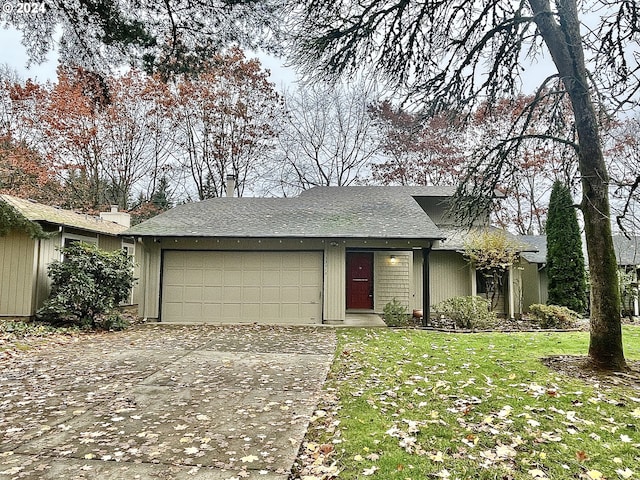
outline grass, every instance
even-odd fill
[[[588,349],[588,332],[552,333],[449,334],[410,330],[380,330],[340,330],[336,358],[327,383],[327,393],[336,395],[313,420],[302,452],[308,463],[316,462],[300,473],[303,478],[331,478],[337,468],[343,480],[366,478],[395,479],[455,478],[462,479],[599,479],[640,478],[640,391],[636,385],[587,382],[547,368],[539,358],[551,355],[583,355]],[[640,327],[624,327],[625,354],[628,360],[640,360]]]

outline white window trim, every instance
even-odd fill
[[[96,235],[96,237],[92,237],[74,234],[68,233],[62,233],[61,239],[61,243],[60,247],[61,249],[65,248],[66,240],[74,240],[79,241],[90,244],[97,245],[98,239]],[[64,255],[60,251],[60,258],[61,262],[64,258]]]

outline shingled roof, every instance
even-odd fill
[[[530,263],[544,264],[546,263],[547,243],[546,235],[522,235],[520,238],[525,242],[530,245],[534,247],[538,251],[532,252],[523,253],[522,257]]]
[[[628,238],[622,235],[614,235],[613,240],[615,253],[618,265],[622,266],[629,265],[640,265],[640,237],[634,237]],[[520,236],[528,244],[536,247],[538,252],[523,254],[524,258],[531,263],[537,263],[542,264],[546,263],[547,243],[546,235],[537,235],[533,236]],[[585,261],[587,258],[586,246],[583,246]]]
[[[439,187],[322,187],[310,189],[297,197],[287,198],[216,198],[178,206],[129,229],[125,234],[141,236],[212,237],[243,237],[266,238],[272,237],[347,238],[442,238],[441,232],[412,196],[440,196],[450,194],[450,189],[444,190]]]
[[[72,211],[49,206],[34,201],[28,200],[5,194],[0,194],[0,200],[14,208],[17,212],[28,220],[34,222],[65,226],[108,235],[116,236],[122,233],[127,228],[122,225],[93,216],[79,213]]]

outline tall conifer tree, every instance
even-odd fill
[[[580,230],[577,219],[576,211],[569,188],[559,181],[555,181],[551,194],[546,225],[547,245],[547,269],[549,282],[548,289],[548,303],[567,307],[582,314],[586,309],[586,282],[585,267]]]

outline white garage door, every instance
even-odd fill
[[[163,258],[162,299],[161,320],[169,322],[202,322],[225,323],[250,322],[279,323],[320,323],[322,315],[322,283],[323,261],[322,252],[242,252],[198,251],[166,251]]]

